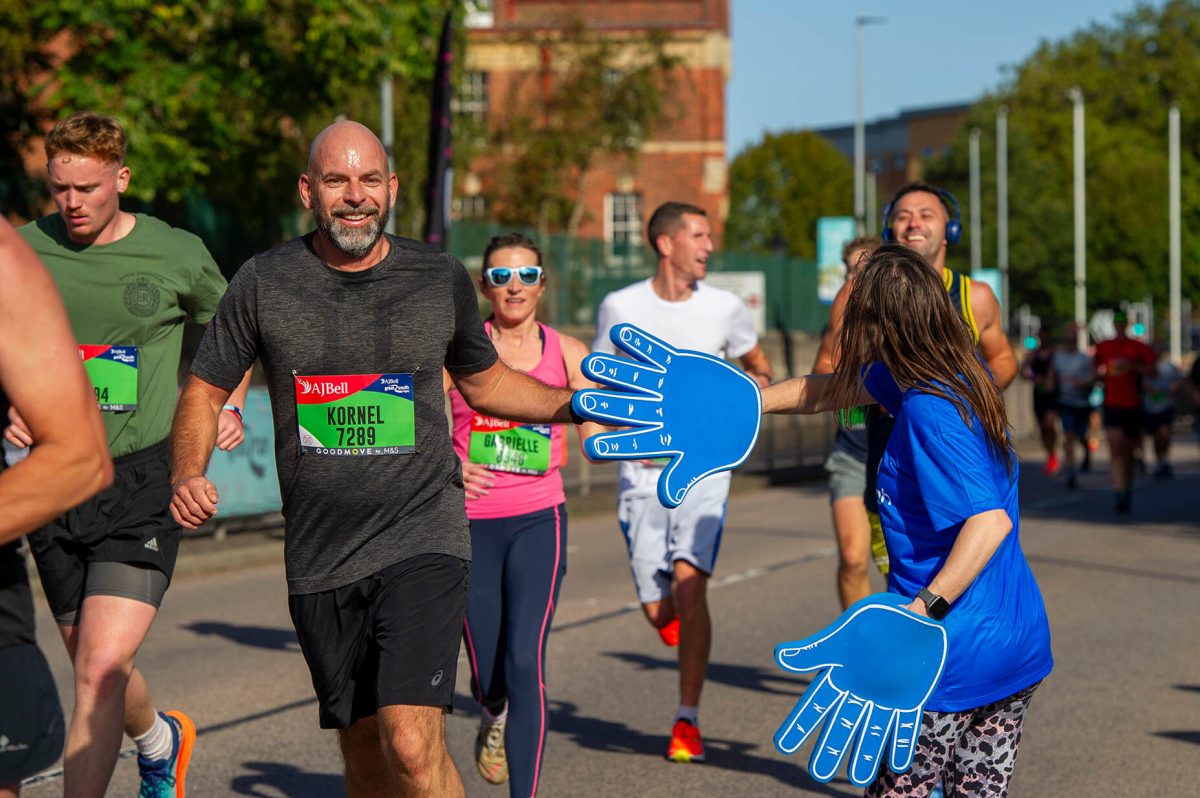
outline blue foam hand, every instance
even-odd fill
[[[888,764],[898,774],[910,768],[919,734],[923,707],[942,676],[947,647],[945,628],[941,623],[901,608],[910,602],[895,594],[874,594],[853,604],[831,625],[807,639],[781,644],[775,649],[775,660],[782,669],[797,672],[820,671],[774,736],[775,747],[784,754],[794,753],[825,722],[809,761],[809,775],[824,783],[832,779],[853,747],[847,775],[854,786],[866,786],[874,780],[889,741]]]
[[[696,351],[678,350],[632,325],[620,324],[613,327],[609,335],[616,346],[634,359],[595,353],[584,358],[582,369],[594,381],[620,390],[582,390],[575,393],[572,402],[577,414],[602,424],[632,428],[594,435],[583,444],[588,457],[595,460],[670,459],[659,479],[657,491],[660,503],[667,508],[678,507],[693,484],[704,477],[743,464],[756,442],[761,421],[761,395],[756,382],[739,369],[716,357]]]

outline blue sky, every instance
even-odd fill
[[[969,101],[1003,83],[1005,66],[1018,64],[1044,40],[1059,40],[1095,22],[1113,24],[1115,16],[1135,9],[1137,0],[957,0],[731,0],[733,75],[727,87],[727,150],[731,158],[767,132],[851,124],[854,117],[854,19],[861,15],[886,17],[884,24],[864,28],[864,117],[869,120],[894,114],[901,109]],[[1162,0],[1148,3],[1160,7]]]

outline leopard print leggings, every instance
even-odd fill
[[[977,796],[1005,798],[1013,771],[1024,719],[1032,696],[1040,682],[1005,699],[968,711],[951,713],[925,712],[912,767],[903,774],[896,774],[882,766],[876,780],[865,792],[865,798],[925,798],[941,779],[947,798],[973,798]]]

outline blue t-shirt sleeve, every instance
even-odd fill
[[[968,428],[951,403],[939,398],[922,396],[906,403],[905,407],[912,444],[911,451],[913,474],[920,488],[919,495],[933,529],[945,529],[959,525],[970,517],[987,511],[1005,508],[1005,499],[997,478],[997,469],[1002,469],[980,431],[980,420],[973,419],[975,429]]]
[[[895,414],[898,410],[902,401],[902,392],[888,369],[883,363],[878,362],[864,367],[864,385],[872,397],[890,413]]]

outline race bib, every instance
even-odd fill
[[[835,411],[835,416],[838,426],[845,430],[856,431],[866,429],[866,417],[867,415],[865,406],[855,406],[848,408],[840,408]]]
[[[294,376],[299,439],[303,453],[346,456],[363,456],[408,454],[415,451],[414,391],[412,374],[340,375]]]
[[[491,470],[530,475],[544,475],[550,468],[552,426],[543,424],[523,425],[474,413],[471,424],[468,457],[470,462],[485,465]]]
[[[136,409],[138,397],[138,346],[86,345],[80,344],[78,348],[86,372],[93,387],[99,409],[103,411],[123,412]]]

